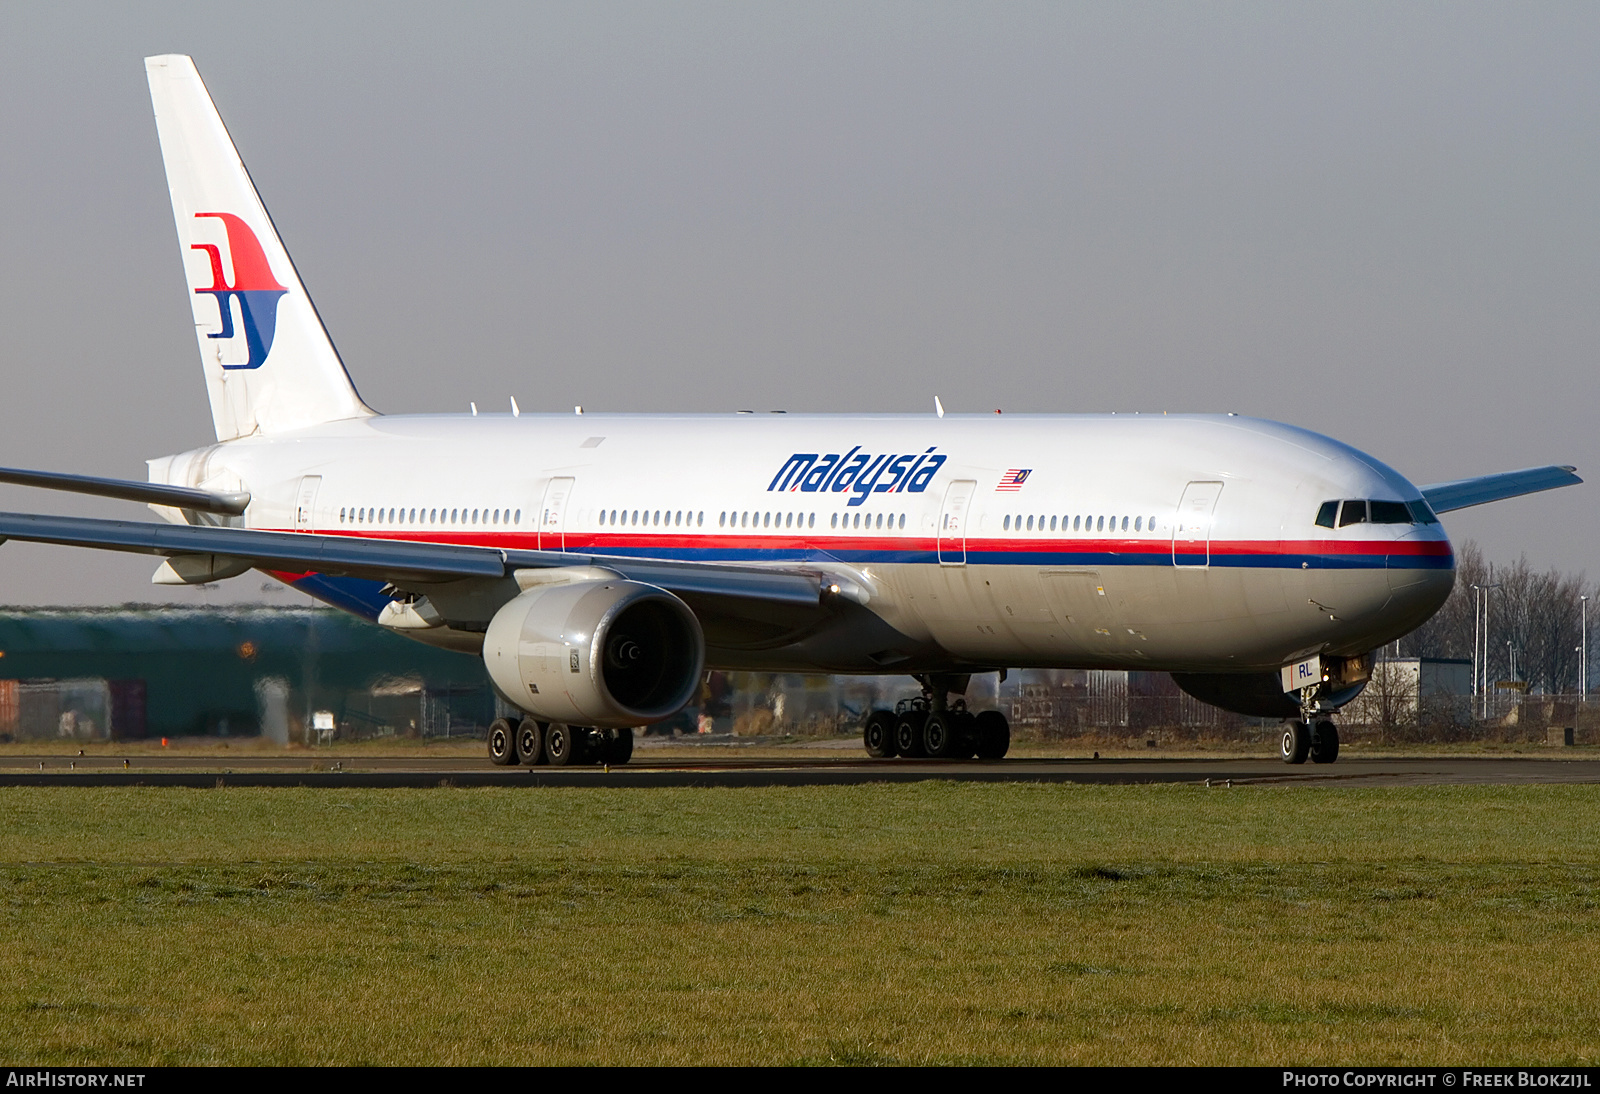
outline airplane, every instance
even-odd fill
[[[148,482],[1,468],[0,481],[144,502],[165,522],[0,513],[0,538],[161,556],[153,582],[207,584],[257,570],[407,637],[482,657],[498,696],[524,716],[495,720],[487,739],[494,764],[627,762],[636,728],[673,716],[695,698],[706,669],[913,676],[922,694],[864,718],[863,745],[872,757],[1004,757],[1011,730],[1002,712],[966,707],[972,675],[1026,668],[1165,670],[1185,692],[1232,712],[1285,719],[1280,755],[1289,763],[1338,759],[1337,713],[1372,675],[1373,651],[1427,621],[1454,586],[1454,553],[1437,514],[1582,482],[1570,466],[1548,466],[1418,487],[1374,457],[1308,429],[1231,414],[947,414],[937,398],[930,414],[666,414],[522,413],[401,415],[378,414],[360,398],[190,57],[148,57],[146,66],[217,443],[148,461]]]

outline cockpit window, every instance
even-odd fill
[[[1315,523],[1325,528],[1342,527],[1369,522],[1379,524],[1438,524],[1438,520],[1425,500],[1420,498],[1409,502],[1356,499],[1324,502],[1319,509]]]
[[[1415,521],[1422,524],[1438,524],[1439,520],[1425,500],[1420,498],[1408,503],[1408,507]]]
[[[1370,506],[1372,522],[1380,524],[1412,524],[1412,517],[1409,509],[1404,502],[1394,501],[1372,500]]]

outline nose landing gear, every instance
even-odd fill
[[[1331,707],[1325,709],[1317,697],[1318,687],[1308,687],[1300,691],[1302,714],[1301,720],[1286,723],[1281,741],[1280,754],[1284,762],[1290,764],[1303,764],[1308,758],[1314,763],[1323,764],[1336,762],[1340,744],[1337,727],[1330,717]]]

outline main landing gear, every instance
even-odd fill
[[[952,677],[941,673],[915,677],[924,686],[920,697],[899,701],[893,711],[882,709],[870,711],[863,725],[863,743],[869,755],[875,758],[910,757],[1000,759],[1010,748],[1010,731],[1007,719],[999,711],[989,710],[974,713],[968,710],[964,699],[949,700],[951,690],[965,690],[967,677]]]
[[[633,753],[634,733],[632,729],[600,729],[556,723],[542,723],[527,717],[515,724],[504,718],[493,721],[489,729],[487,743],[489,758],[495,766],[550,764],[554,766],[589,764],[621,765],[628,763]]]
[[[1326,715],[1332,709],[1320,710],[1316,698],[1316,688],[1306,688],[1301,691],[1302,718],[1286,723],[1281,741],[1280,754],[1286,764],[1304,764],[1308,758],[1314,763],[1323,764],[1336,762],[1339,751],[1339,736],[1336,724]]]

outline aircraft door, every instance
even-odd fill
[[[297,493],[294,516],[294,531],[309,532],[314,529],[314,507],[321,480],[321,475],[302,476]]]
[[[560,477],[549,480],[539,514],[537,529],[539,550],[564,550],[564,516],[575,482],[573,477]]]
[[[1214,482],[1190,482],[1186,487],[1180,501],[1174,526],[1172,550],[1174,566],[1184,568],[1205,568],[1209,566],[1210,554],[1210,541],[1215,508],[1224,483]]]
[[[951,566],[966,565],[966,539],[968,515],[971,501],[976,489],[976,482],[972,480],[956,480],[948,486],[943,502],[938,529],[938,555],[940,564]]]

